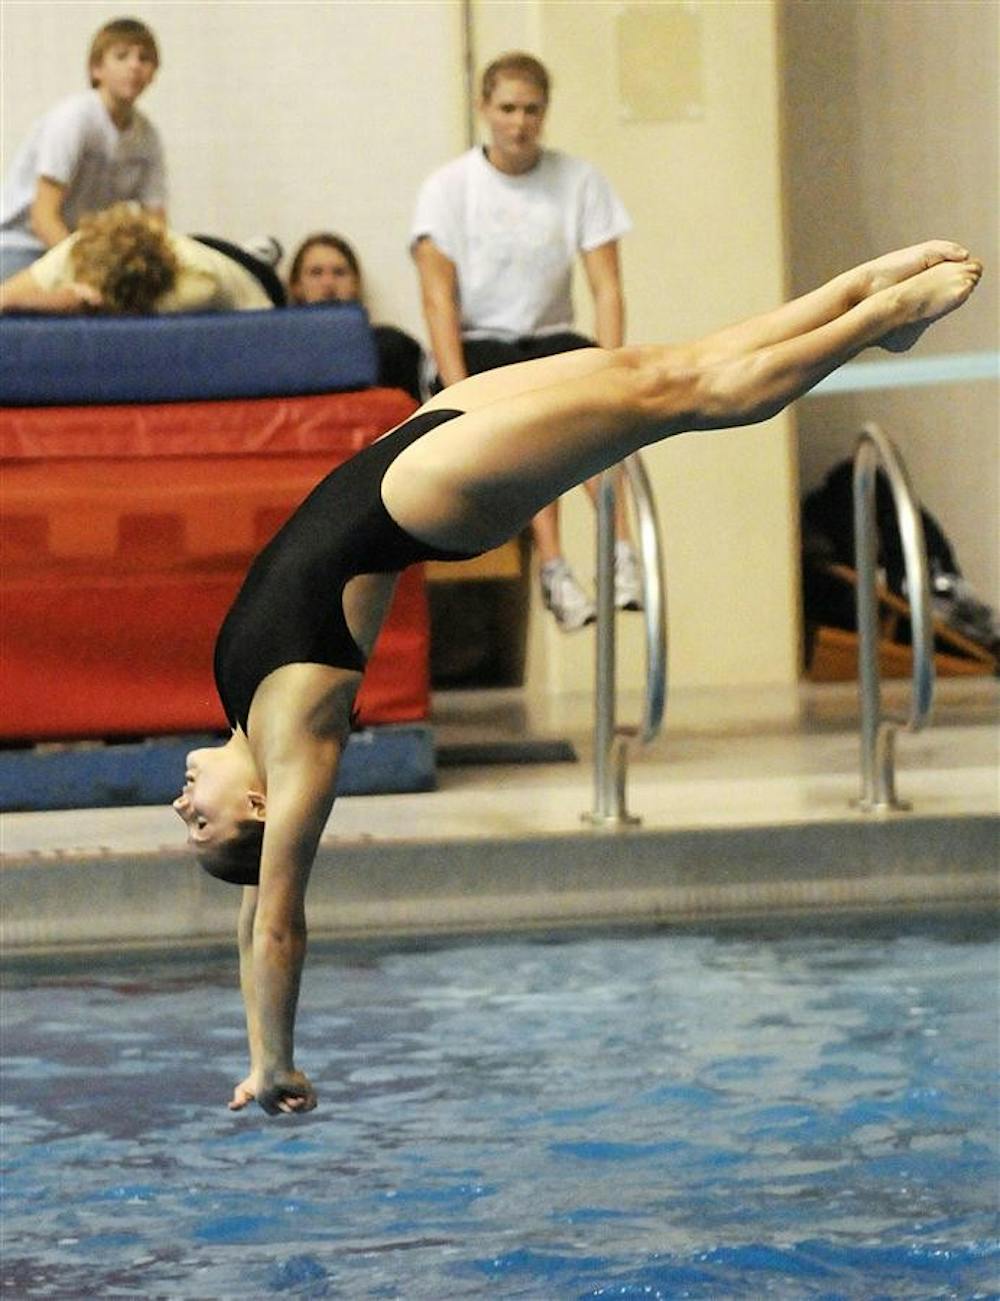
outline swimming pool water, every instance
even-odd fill
[[[913,924],[864,932],[668,933],[463,941],[426,947],[315,949],[307,968],[300,1015],[300,1062],[320,1088],[320,1109],[306,1117],[269,1118],[257,1109],[233,1116],[223,1105],[246,1070],[234,957],[161,955],[15,973],[4,993],[2,1276],[4,1297],[117,1297],[582,1298],[911,1298],[997,1296],[997,944],[989,932]]]

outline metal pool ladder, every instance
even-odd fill
[[[895,735],[898,727],[914,733],[921,730],[930,717],[934,685],[933,633],[927,557],[920,509],[903,462],[895,446],[876,423],[867,423],[861,430],[855,452],[853,478],[857,621],[859,641],[859,683],[861,714],[861,795],[857,805],[864,812],[881,813],[910,808],[895,793]],[[876,473],[880,460],[889,481],[900,530],[910,611],[913,674],[909,716],[897,717],[882,713],[880,672],[878,661],[878,628],[876,580],[877,540],[875,521]]]
[[[646,655],[646,680],[643,716],[640,726],[616,728],[614,566],[615,469],[602,473],[598,498],[596,676],[594,743],[594,793],[592,810],[582,815],[585,821],[604,826],[636,825],[641,819],[628,813],[626,787],[630,743],[637,735],[640,744],[647,744],[659,733],[665,708],[667,667],[666,598],[660,532],[654,497],[645,465],[637,452],[622,463],[635,507],[643,582]]]

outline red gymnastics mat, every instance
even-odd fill
[[[375,389],[309,397],[133,406],[7,409],[0,412],[0,608],[4,685],[0,738],[7,741],[103,738],[225,728],[211,675],[215,634],[252,557],[324,474],[412,413],[414,401],[397,390]],[[428,617],[421,569],[404,574],[358,698],[362,724],[412,722],[428,716]]]

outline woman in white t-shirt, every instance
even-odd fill
[[[420,277],[425,317],[441,386],[504,365],[590,346],[595,342],[575,332],[571,287],[574,262],[581,258],[593,300],[596,343],[611,350],[624,342],[624,305],[617,242],[632,226],[626,211],[604,175],[588,163],[540,145],[551,81],[543,64],[531,55],[511,52],[492,62],[483,74],[480,109],[490,140],[483,148],[473,148],[432,174],[420,189],[412,231],[412,249]],[[562,554],[557,502],[533,519],[532,530],[540,564],[543,599],[563,630],[572,631],[594,621],[594,604],[577,582]],[[616,604],[621,608],[640,609],[641,589],[638,566],[620,512],[616,558]]]

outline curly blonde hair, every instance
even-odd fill
[[[83,219],[71,252],[71,263],[75,279],[99,291],[102,311],[119,314],[142,314],[152,312],[158,299],[174,287],[179,273],[179,264],[161,219],[128,203],[120,203]]]

